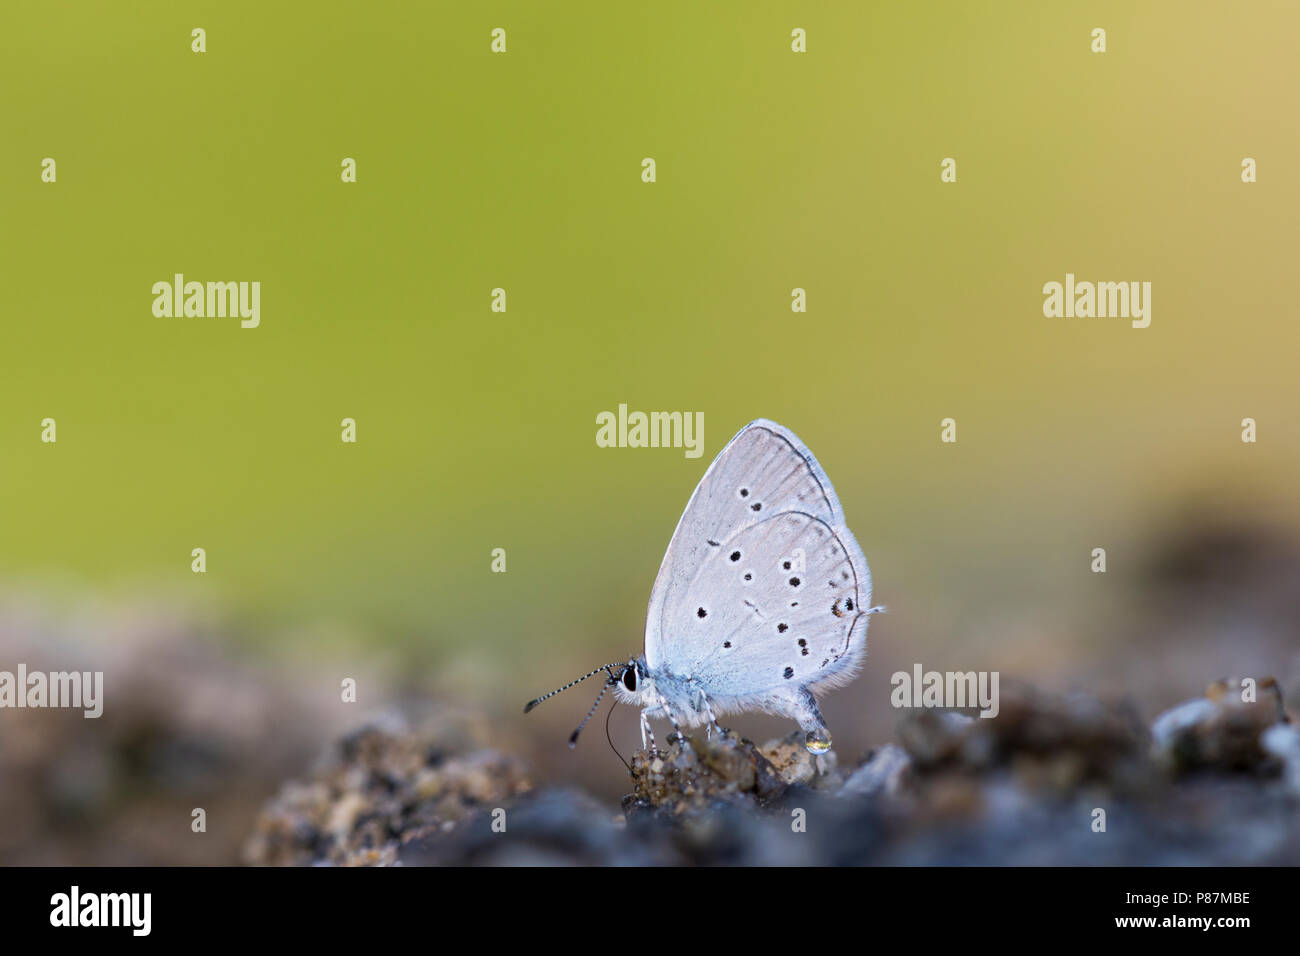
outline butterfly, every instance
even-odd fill
[[[525,710],[603,671],[606,683],[588,715],[570,737],[571,746],[610,688],[620,701],[641,708],[642,745],[655,749],[651,718],[667,720],[682,740],[681,728],[707,725],[710,733],[719,732],[718,715],[758,710],[794,719],[804,732],[807,751],[822,755],[833,741],[817,702],[817,694],[853,680],[865,659],[868,617],[885,609],[870,606],[872,587],[867,561],[848,527],[831,482],[811,452],[788,428],[761,418],[742,427],[712,462],[692,495],[672,537],[652,590],[646,617],[644,653],[623,663],[605,665],[527,704]]]

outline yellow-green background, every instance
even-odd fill
[[[1124,675],[1144,656],[1140,643],[1106,644],[1107,633],[1142,601],[1132,571],[1145,539],[1209,511],[1291,528],[1297,516],[1297,217],[1300,175],[1295,3],[513,3],[7,2],[0,13],[0,316],[0,575],[4,591],[60,606],[86,599],[175,602],[214,610],[255,648],[349,662],[389,655],[413,684],[447,689],[513,723],[520,698],[640,649],[645,599],[677,516],[708,461],[746,420],[770,416],[797,431],[829,471],[892,614],[874,623],[868,677],[832,698],[833,729],[881,702],[893,666],[975,666],[1059,674],[1100,646],[1098,672]],[[1041,285],[1070,271],[1081,279],[1153,282],[1153,324],[1138,331],[1122,320],[1043,318]],[[154,318],[150,286],[177,271],[194,280],[260,280],[262,327],[243,331],[235,320]],[[595,415],[618,407],[704,412],[705,454],[595,447]],[[568,726],[588,705],[585,693],[541,719]],[[1109,574],[1088,573],[1090,550],[1109,548]],[[939,420],[957,419],[960,443],[940,445]],[[1259,420],[1259,444],[1239,442],[1244,416]],[[358,420],[359,444],[339,442],[341,418]],[[490,54],[490,29],[508,30],[509,53]],[[491,548],[508,549],[508,573],[489,573]],[[357,158],[359,183],[340,183],[342,157]],[[190,573],[190,550],[207,548],[208,574]],[[1242,157],[1259,161],[1259,183],[1240,182]],[[958,184],[940,184],[939,162],[957,159]],[[509,313],[490,312],[490,289],[507,289]],[[791,314],[793,287],[808,289],[808,314]],[[57,445],[38,440],[45,416],[58,419]],[[808,54],[789,52],[793,27],[807,29]],[[58,160],[58,184],[39,181],[44,156]],[[1095,26],[1108,29],[1108,53],[1089,52]],[[644,156],[657,159],[658,183],[640,182]],[[207,53],[190,52],[194,26],[207,29]],[[855,730],[864,742],[885,738],[887,726]],[[1209,655],[1207,680],[1231,665]]]

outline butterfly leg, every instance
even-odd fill
[[[707,730],[708,738],[711,739],[716,732],[720,738],[723,734],[718,724],[710,702],[702,687],[693,684],[698,694],[700,707],[704,712],[707,718],[708,724]]]
[[[689,740],[682,732],[679,723],[675,715],[669,706],[666,699],[660,696],[658,709],[671,723],[679,741],[679,746],[686,750],[691,750],[691,745]]]
[[[786,714],[797,721],[800,727],[805,733],[805,745],[808,752],[814,755],[825,754],[831,747],[831,735],[819,708],[817,701],[810,691],[803,687],[798,687],[785,694]]]
[[[653,754],[657,752],[657,748],[651,726],[649,720],[649,707],[640,711],[640,725],[643,747],[648,753]]]

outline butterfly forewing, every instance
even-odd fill
[[[713,462],[691,498],[675,532],[654,587],[647,617],[645,656],[652,670],[663,666],[680,675],[708,676],[714,694],[742,696],[757,691],[773,671],[773,683],[810,683],[833,671],[846,651],[855,618],[870,599],[870,575],[855,540],[845,527],[833,487],[812,455],[791,431],[762,419],[743,428]]]

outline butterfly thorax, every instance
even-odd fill
[[[676,674],[665,667],[651,671],[642,656],[629,661],[629,667],[634,669],[633,689],[628,689],[628,680],[620,681],[614,689],[619,702],[644,709],[652,717],[665,717],[664,706],[668,708],[684,726],[696,726],[706,723],[709,718],[710,703],[704,696],[700,683],[690,676]]]

